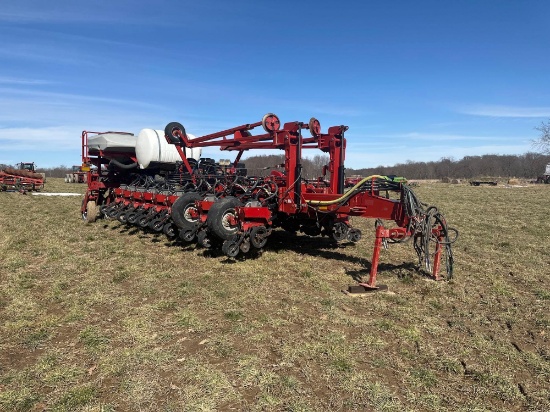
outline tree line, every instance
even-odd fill
[[[452,158],[442,158],[438,161],[422,162],[414,162],[410,161],[392,166],[380,166],[372,168],[354,169],[346,169],[347,175],[356,174],[366,176],[373,174],[392,175],[404,176],[409,179],[439,179],[446,178],[467,179],[483,177],[510,177],[532,179],[544,173],[546,164],[550,163],[550,155],[529,152],[521,155],[498,155],[466,156],[458,161]]]
[[[529,152],[521,155],[494,155],[490,154],[479,156],[467,156],[459,160],[448,157],[441,158],[437,161],[421,162],[408,161],[391,166],[380,166],[360,169],[346,168],[345,172],[348,177],[354,175],[367,176],[375,174],[404,176],[409,179],[439,179],[446,178],[467,179],[483,177],[509,177],[533,179],[544,173],[546,164],[550,163],[550,155]],[[271,170],[277,170],[276,165],[284,164],[284,155],[272,155],[268,156],[253,156],[244,160],[249,174],[254,175],[264,175],[269,174]],[[318,155],[311,159],[307,158],[302,159],[302,176],[311,180],[321,175],[323,166],[328,164],[329,158],[325,155]]]
[[[550,163],[550,154],[533,153],[529,152],[521,155],[497,155],[467,156],[459,160],[448,157],[444,157],[437,161],[421,162],[408,161],[391,166],[380,166],[360,169],[346,168],[346,176],[358,175],[367,176],[374,174],[403,176],[409,179],[441,179],[446,177],[450,178],[467,179],[482,177],[511,177],[531,179],[543,174],[546,164]],[[284,171],[285,154],[275,155],[252,156],[242,160],[245,164],[249,175],[264,176],[269,174],[273,170]],[[315,179],[321,175],[323,166],[329,164],[329,157],[325,155],[317,155],[311,158],[303,158],[301,162],[302,166],[302,177],[309,179]],[[46,173],[47,177],[63,177],[72,170],[69,166],[62,165],[57,167],[45,168],[38,168],[36,171]],[[0,164],[0,169],[14,166]]]

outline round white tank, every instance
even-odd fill
[[[142,129],[137,137],[135,149],[136,157],[140,168],[144,169],[150,166],[162,166],[159,164],[172,164],[182,160],[175,146],[167,142],[164,135],[164,131],[151,129]],[[185,151],[187,158],[199,159],[201,154],[201,148],[186,148]],[[192,140],[195,136],[187,134]]]

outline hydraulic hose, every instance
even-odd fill
[[[107,166],[111,167],[112,165],[116,166],[121,169],[125,169],[127,170],[132,169],[138,167],[138,163],[136,162],[129,164],[125,164],[118,161],[114,159],[112,159],[109,163],[109,165]]]
[[[319,206],[327,206],[332,205],[343,202],[347,200],[355,194],[354,192],[361,186],[368,181],[374,178],[379,178],[385,180],[390,180],[386,176],[378,175],[371,175],[361,180],[354,186],[343,195],[339,198],[333,200],[327,201],[323,201],[309,200],[305,201],[310,205]]]

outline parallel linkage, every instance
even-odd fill
[[[350,217],[376,218],[376,235],[369,280],[358,284],[367,290],[377,290],[376,279],[381,247],[387,247],[388,243],[403,243],[412,239],[420,264],[437,280],[452,278],[453,268],[452,245],[459,233],[448,226],[444,217],[437,209],[421,203],[412,190],[402,179],[376,175],[359,179],[345,191],[344,163],[346,144],[345,133],[349,127],[342,125],[329,127],[327,133],[322,133],[320,122],[314,118],[307,122],[289,122],[282,125],[276,114],[268,113],[259,121],[199,137],[190,137],[181,123],[169,122],[164,131],[167,142],[174,145],[182,160],[170,171],[155,175],[115,161],[112,152],[108,160],[100,151],[93,157],[87,149],[88,132],[83,132],[83,162],[92,165],[88,173],[88,189],[81,208],[83,220],[92,221],[101,216],[116,218],[121,222],[160,232],[187,242],[196,242],[206,248],[219,248],[229,257],[264,247],[273,229],[279,227],[291,232],[300,231],[309,236],[328,236],[337,242],[345,241],[356,242],[361,239],[361,231],[351,226]],[[250,176],[240,160],[246,150],[284,149],[285,161],[282,170],[272,170],[268,176]],[[302,177],[302,152],[307,149],[317,149],[329,154],[329,163],[323,169],[323,175],[313,181]],[[221,151],[236,152],[235,160],[217,163],[210,159],[195,159],[188,156],[192,148],[219,147]],[[387,228],[382,221],[394,221],[397,227]],[[253,135],[252,131],[261,125],[263,133]],[[445,275],[439,274],[443,259]],[[303,137],[303,130],[309,130],[310,137]]]

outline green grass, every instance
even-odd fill
[[[548,244],[550,191],[547,185],[511,188],[424,183],[414,190],[422,201],[439,206],[450,224],[461,231],[455,248],[455,278],[450,282],[435,282],[415,271],[416,256],[410,244],[392,245],[381,253],[378,282],[389,286],[389,292],[351,298],[341,293],[358,274],[367,277],[374,237],[373,221],[354,218],[352,223],[364,232],[360,243],[333,248],[319,238],[295,238],[276,230],[262,255],[247,260],[229,260],[222,256],[210,257],[203,250],[174,243],[161,236],[127,228],[114,221],[101,221],[85,226],[79,217],[80,197],[43,197],[0,192],[0,410],[13,411],[51,410],[58,411],[228,411],[432,411],[550,410],[550,358],[548,302],[550,289]],[[50,178],[44,191],[83,193],[85,187]]]

